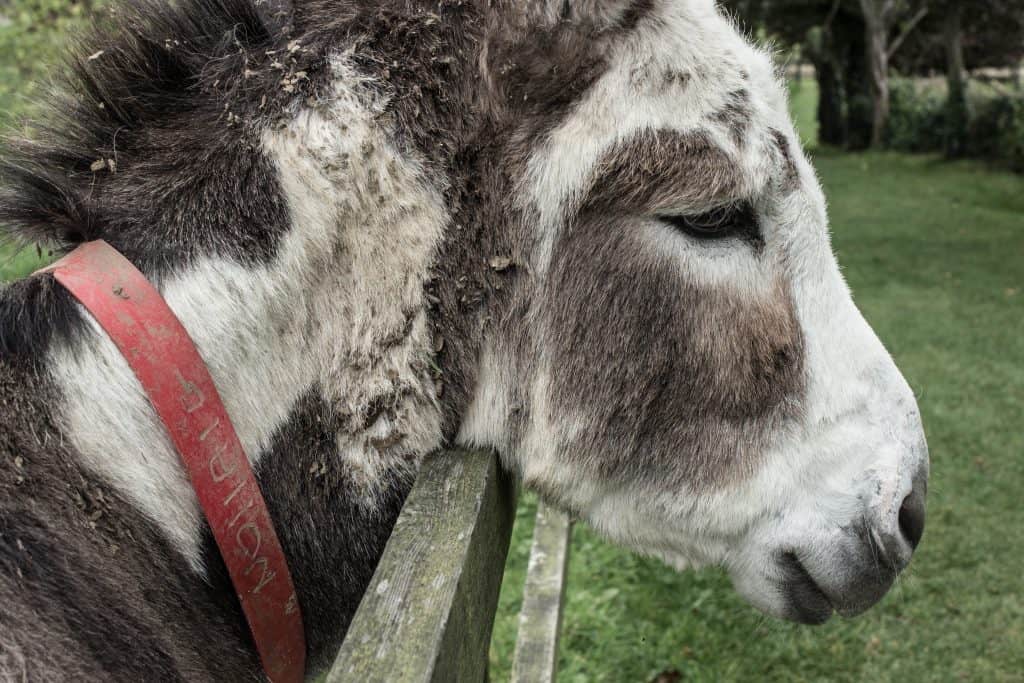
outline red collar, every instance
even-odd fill
[[[304,678],[305,640],[301,614],[286,560],[252,469],[207,368],[188,333],[157,291],[129,261],[102,240],[84,244],[42,272],[49,272],[88,310],[117,346],[142,385],[182,459],[238,595],[264,669],[273,683],[296,682]]]

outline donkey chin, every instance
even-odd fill
[[[808,625],[824,624],[836,613],[844,617],[856,617],[880,602],[908,566],[924,532],[928,470],[927,449],[922,445],[898,453],[895,447],[882,447],[878,465],[857,475],[839,468],[804,491],[778,481],[778,472],[762,474],[738,490],[700,495],[682,502],[669,496],[638,492],[609,494],[578,507],[561,496],[554,496],[606,537],[637,552],[658,557],[679,570],[714,565],[726,567],[736,591],[753,606],[771,616]],[[857,453],[836,449],[836,458],[857,462]],[[766,500],[766,484],[784,495]],[[779,461],[794,457],[792,449],[772,456]],[[899,467],[882,467],[882,461],[905,463]],[[548,495],[551,488],[539,487]]]
[[[842,409],[809,391],[808,402],[828,405],[820,415],[807,408],[796,421],[778,430],[771,444],[748,460],[749,470],[713,484],[675,482],[670,468],[647,455],[658,447],[650,443],[633,452],[632,481],[626,484],[622,469],[609,476],[610,450],[577,434],[553,439],[555,443],[576,445],[551,452],[551,421],[546,426],[546,442],[533,428],[506,460],[521,476],[525,485],[583,520],[608,539],[642,554],[658,557],[679,570],[715,565],[726,568],[737,591],[754,607],[774,617],[810,625],[824,624],[835,614],[853,618],[880,602],[909,564],[924,532],[929,459],[920,415],[911,390],[877,340],[871,339],[876,362],[854,380],[843,382]],[[675,469],[694,456],[680,447],[676,451]],[[597,463],[588,476],[581,476],[581,462]],[[588,423],[578,412],[569,420],[576,428]]]
[[[806,624],[823,624],[836,612],[847,618],[859,615],[879,602],[906,568],[923,535],[925,512],[926,466],[922,465],[915,475],[884,476],[881,472],[869,472],[848,494],[837,490],[831,503],[809,500],[785,516],[771,520],[752,531],[746,542],[726,563],[736,589],[753,605],[771,615]]]
[[[581,507],[580,514],[612,540],[645,554],[657,556],[678,569],[715,565],[726,567],[736,590],[753,606],[773,617],[810,625],[824,624],[835,614],[855,618],[881,601],[908,565],[922,538],[925,524],[925,501],[929,471],[928,451],[916,406],[911,407],[897,420],[876,414],[855,415],[818,429],[825,433],[807,436],[766,456],[762,470],[746,482],[714,493],[689,491],[679,497],[635,490],[629,497],[619,493]],[[813,461],[814,467],[793,465]]]
[[[909,388],[890,362],[885,364],[891,390],[881,408],[856,410],[772,458],[815,463],[796,486],[776,487],[785,492],[783,508],[749,530],[735,555],[725,560],[736,589],[751,603],[771,615],[806,624],[823,624],[835,613],[848,617],[858,616],[879,602],[909,564],[922,538],[925,524],[925,502],[929,469],[928,451],[918,410]]]

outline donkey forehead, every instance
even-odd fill
[[[526,196],[543,224],[553,225],[582,203],[609,165],[631,158],[638,164],[663,173],[662,183],[677,183],[675,206],[649,207],[699,210],[709,205],[759,194],[771,180],[792,162],[781,130],[791,130],[784,93],[768,56],[748,43],[711,3],[703,0],[678,0],[654,3],[631,31],[615,35],[603,48],[605,69],[531,154],[526,170]]]

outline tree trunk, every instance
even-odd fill
[[[946,154],[951,157],[960,157],[966,153],[968,119],[967,82],[962,39],[962,7],[952,2],[944,21],[944,40],[946,52],[948,92],[946,131]]]
[[[847,132],[844,118],[841,76],[834,59],[827,58],[816,62],[815,66],[819,88],[819,96],[817,113],[819,125],[819,139],[821,143],[841,147],[847,144]]]
[[[842,80],[844,91],[845,120],[847,148],[853,150],[863,150],[871,146],[874,117],[870,67],[868,60],[868,55],[865,25],[862,19],[854,21],[851,16],[843,35],[843,67]]]
[[[847,142],[842,81],[841,59],[837,52],[833,32],[833,25],[836,17],[834,11],[817,36],[809,31],[804,50],[814,66],[818,89],[817,119],[819,124],[818,141],[823,144],[843,147]],[[839,8],[838,1],[835,6],[835,11]]]
[[[889,59],[888,54],[888,37],[893,1],[889,0],[859,0],[865,20],[866,38],[866,50],[872,107],[872,117],[871,146],[877,148],[882,146],[890,111],[890,92],[888,76]]]

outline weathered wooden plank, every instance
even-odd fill
[[[512,683],[548,683],[554,681],[557,669],[558,647],[571,535],[571,521],[565,513],[541,503],[538,508],[519,624],[511,679]]]
[[[515,512],[514,486],[491,453],[452,451],[434,455],[425,462],[399,518],[377,570],[355,616],[344,643],[327,678],[328,683],[424,682],[483,681],[486,675],[490,638]]]

